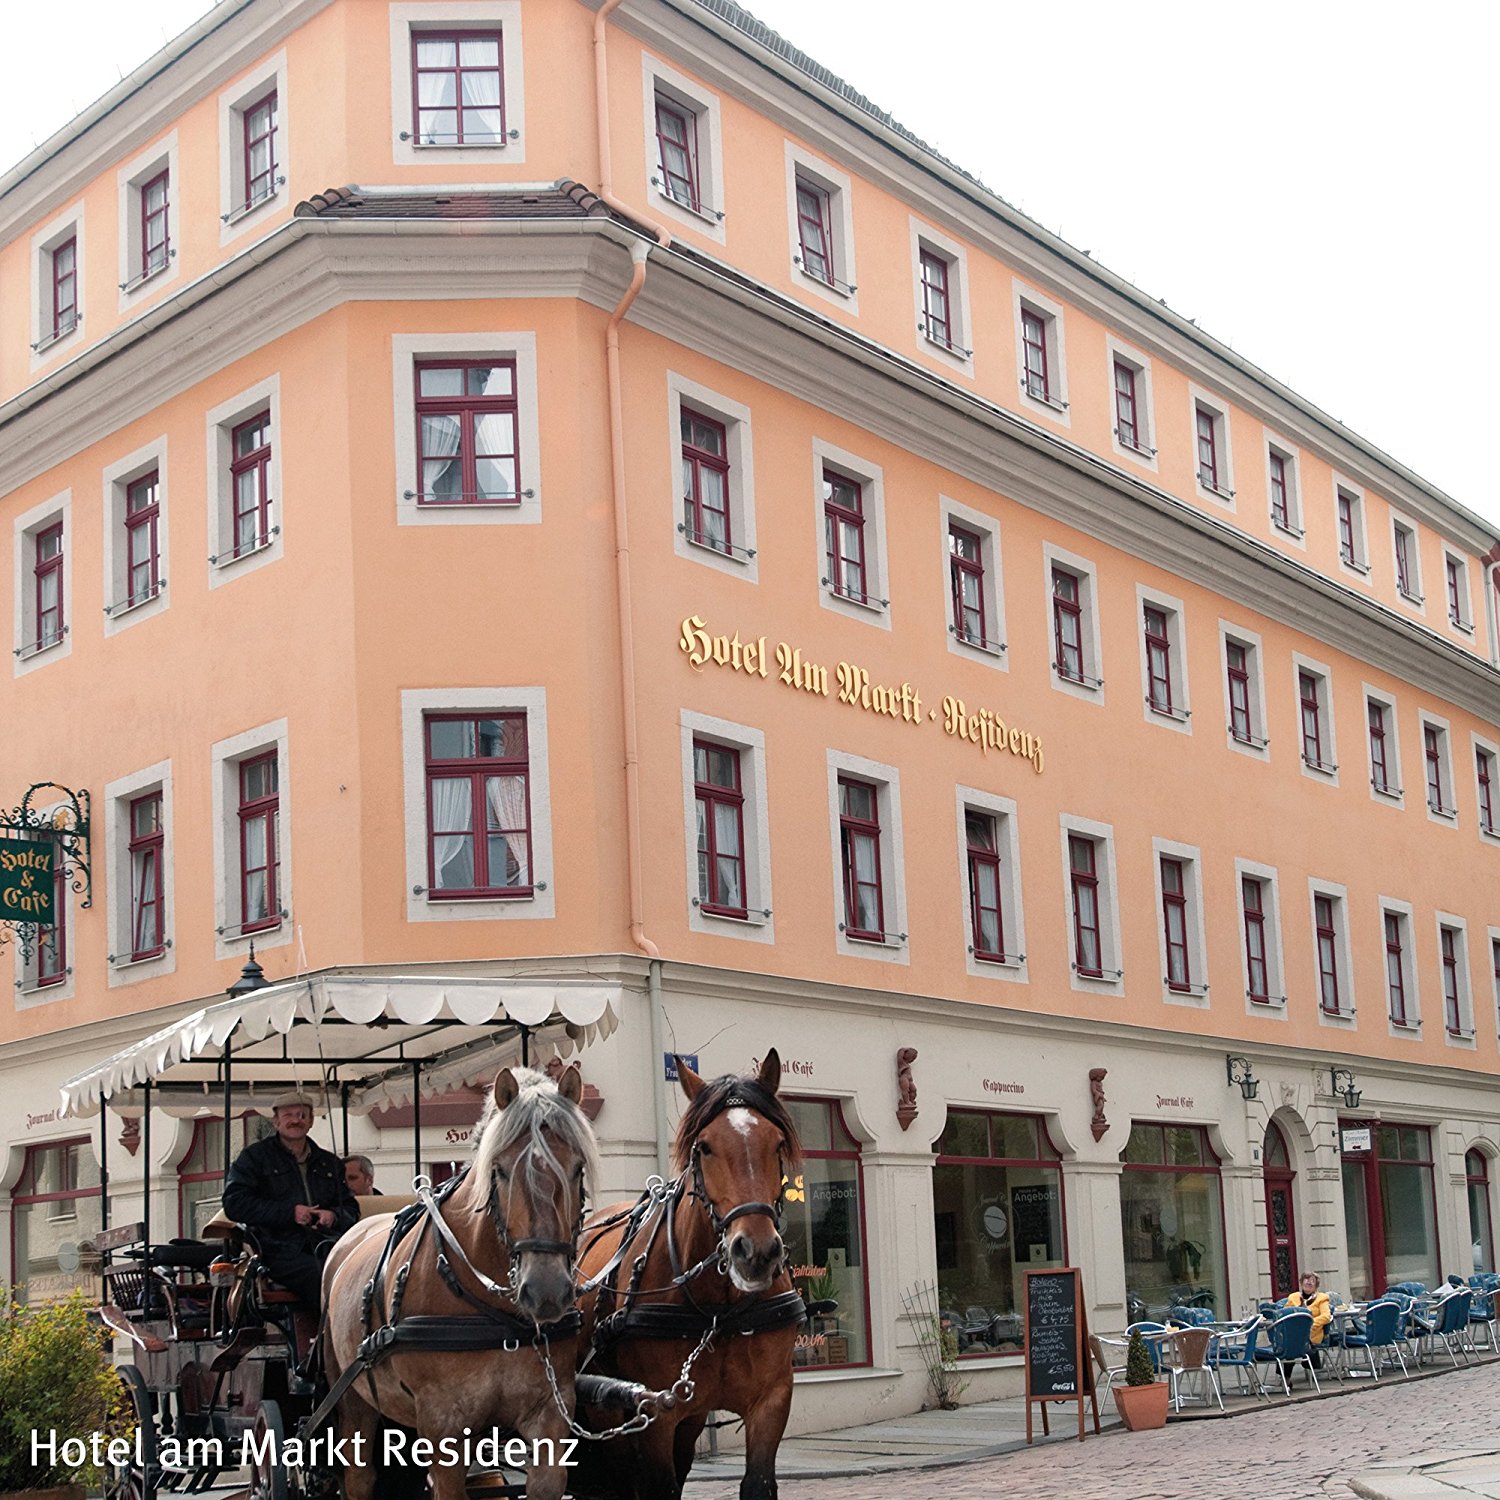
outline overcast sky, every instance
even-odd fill
[[[1500,478],[1486,460],[1500,411],[1500,288],[1495,237],[1497,144],[1493,62],[1500,50],[1500,7],[1438,0],[1419,6],[1320,0],[1204,4],[1202,0],[1072,0],[1066,7],[985,0],[752,0],[749,9],[1011,203],[1182,313],[1467,506],[1500,524]],[[11,164],[210,7],[204,0],[69,0],[61,7],[8,5],[6,62],[0,68],[0,158]],[[38,65],[66,49],[66,67]]]

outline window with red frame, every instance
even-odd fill
[[[1271,516],[1274,524],[1284,530],[1291,530],[1291,520],[1288,465],[1286,456],[1271,450],[1269,457]]]
[[[693,752],[697,826],[698,896],[700,909],[711,914],[740,918],[747,917],[741,750],[695,738]]]
[[[1494,1244],[1491,1213],[1491,1193],[1487,1157],[1478,1149],[1470,1149],[1465,1156],[1466,1184],[1474,1268],[1476,1272],[1491,1269],[1494,1265]]]
[[[1265,881],[1245,875],[1242,879],[1242,898],[1248,998],[1254,1003],[1269,1004],[1269,976],[1265,908]]]
[[[61,339],[72,332],[78,322],[77,287],[77,241],[75,236],[55,247],[51,254],[52,313],[50,332],[51,340]]]
[[[655,118],[658,153],[658,168],[663,189],[672,200],[695,212],[702,212],[699,186],[697,118],[693,112],[658,95],[655,102]]]
[[[241,933],[248,933],[277,926],[283,916],[280,903],[279,769],[277,752],[273,751],[242,761],[238,767],[239,795],[238,817],[240,865]]]
[[[1450,622],[1456,626],[1462,626],[1466,623],[1463,605],[1463,565],[1451,555],[1445,558],[1445,570]]]
[[[733,552],[729,488],[730,467],[728,458],[727,431],[724,424],[699,414],[684,406],[681,410],[684,534],[688,540],[726,554]]]
[[[1386,912],[1383,919],[1389,1018],[1397,1026],[1409,1025],[1406,1002],[1405,953],[1404,935],[1405,921],[1401,914]]]
[[[845,935],[850,938],[881,942],[885,941],[879,790],[873,783],[842,776],[838,778]]]
[[[1141,452],[1143,446],[1138,417],[1137,394],[1137,370],[1117,358],[1113,364],[1116,428],[1116,435],[1121,445]]]
[[[1148,605],[1144,607],[1144,634],[1148,683],[1147,701],[1153,710],[1167,714],[1173,713],[1172,650],[1166,613],[1161,609]]]
[[[1354,498],[1341,490],[1337,497],[1337,510],[1341,558],[1348,566],[1358,566],[1358,555],[1355,530]]]
[[[1326,1015],[1340,1015],[1342,1011],[1338,958],[1338,911],[1333,897],[1319,894],[1314,897],[1314,917],[1316,952],[1319,980],[1320,1007]]]
[[[17,1301],[36,1305],[54,1300],[75,1289],[91,1290],[87,1273],[76,1268],[76,1256],[67,1268],[60,1253],[65,1242],[74,1245],[97,1234],[102,1226],[102,1192],[100,1172],[86,1137],[28,1146],[19,1180],[11,1191],[14,1293]],[[97,1299],[97,1284],[91,1289]]]
[[[1054,643],[1054,667],[1060,676],[1075,682],[1084,682],[1084,669],[1081,588],[1079,577],[1055,565],[1052,570],[1052,588]]]
[[[413,94],[417,144],[428,146],[500,146],[505,142],[502,60],[503,42],[499,31],[422,32],[412,32]]]
[[[1193,987],[1188,937],[1188,904],[1187,877],[1184,862],[1177,858],[1161,857],[1160,868],[1166,960],[1165,982],[1170,990],[1184,993]]]
[[[64,613],[64,571],[65,563],[64,524],[60,521],[35,534],[34,584],[36,649],[40,650],[60,643],[66,632]]]
[[[1045,318],[1030,309],[1024,307],[1021,314],[1023,357],[1026,393],[1034,399],[1048,403],[1051,398],[1047,343],[1047,330]]]
[[[244,192],[243,208],[247,210],[272,197],[277,189],[277,167],[278,94],[275,90],[242,111],[242,133]]]
[[[519,481],[517,372],[514,360],[478,361],[424,361],[416,364],[416,406],[420,476],[419,505],[519,504]]]
[[[162,794],[158,790],[132,800],[129,806],[129,837],[131,949],[132,960],[139,961],[157,956],[164,951],[163,867],[164,833],[162,818]]]
[[[1234,739],[1242,743],[1250,743],[1253,738],[1250,692],[1248,650],[1241,642],[1227,641],[1226,646],[1227,682],[1230,713],[1230,731]]]
[[[169,170],[164,170],[143,184],[139,190],[141,225],[141,264],[137,275],[143,280],[167,268],[171,253],[169,238]]]
[[[68,872],[61,848],[53,845],[53,882],[52,899],[54,919],[52,923],[39,926],[34,942],[34,981],[37,988],[62,984],[68,976]]]
[[[505,898],[531,895],[533,887],[529,798],[529,739],[525,713],[473,715],[429,714],[425,720],[428,809],[429,893],[434,899]]]
[[[154,470],[128,484],[126,488],[124,523],[126,538],[126,607],[133,606],[154,597],[160,589],[159,520],[159,472]]]
[[[983,559],[983,541],[979,534],[956,524],[949,524],[950,577],[954,633],[961,642],[980,647],[987,647],[984,591],[985,575]]]
[[[923,330],[929,339],[947,349],[953,349],[955,344],[949,286],[949,261],[924,247],[919,253],[920,275],[923,299]]]
[[[965,816],[972,950],[975,959],[1002,962],[1006,959],[998,820],[996,815],[966,808]]]
[[[1392,790],[1389,765],[1386,726],[1387,706],[1370,699],[1367,704],[1372,780],[1372,784],[1378,792],[1388,792]]]
[[[1090,977],[1101,977],[1103,972],[1096,844],[1091,838],[1070,834],[1068,841],[1074,956],[1074,967],[1079,974]]]
[[[1411,553],[1412,545],[1412,533],[1408,528],[1397,524],[1394,531],[1394,544],[1398,591],[1405,597],[1409,599],[1415,598]]]
[[[1500,937],[1491,940],[1492,977],[1494,985],[1497,1013],[1500,1013]]]
[[[1480,827],[1485,833],[1497,833],[1494,805],[1494,792],[1496,756],[1483,748],[1476,748],[1476,773]]]
[[[234,427],[231,434],[231,481],[233,512],[233,558],[241,557],[269,544],[271,495],[269,478],[272,453],[271,416],[267,410]]]
[[[1424,758],[1426,774],[1427,801],[1430,810],[1441,814],[1453,811],[1445,802],[1444,745],[1442,731],[1433,726],[1428,725],[1423,727]]]
[[[1199,405],[1195,410],[1195,418],[1199,482],[1206,488],[1217,491],[1219,487],[1218,421],[1216,415]]]
[[[1314,674],[1304,671],[1299,673],[1299,696],[1303,759],[1308,766],[1320,769],[1325,768],[1322,753],[1322,717],[1321,680]]]
[[[809,275],[829,285],[834,284],[833,238],[830,194],[828,190],[810,182],[798,175],[795,188],[801,268]]]
[[[826,582],[836,595],[862,603],[868,603],[865,545],[865,519],[862,502],[862,484],[825,467],[823,474],[823,499],[828,577]]]
[[[1458,930],[1445,925],[1440,927],[1440,950],[1445,1006],[1445,1027],[1450,1036],[1460,1037],[1466,1034],[1463,1022],[1459,943]]]
[[[221,1116],[194,1119],[191,1146],[178,1168],[179,1233],[186,1238],[200,1239],[204,1228],[220,1210],[226,1158],[224,1123]],[[234,1121],[233,1140],[228,1154],[231,1159],[247,1146],[274,1133],[271,1121],[264,1116],[248,1112]]]

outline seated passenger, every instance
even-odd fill
[[[319,1310],[322,1251],[356,1222],[359,1213],[346,1184],[343,1165],[337,1157],[308,1138],[315,1111],[313,1100],[299,1093],[287,1093],[275,1099],[271,1119],[276,1133],[246,1147],[231,1164],[222,1203],[228,1217],[253,1228],[270,1276],[293,1292],[310,1312]]]
[[[356,1197],[381,1195],[381,1191],[374,1185],[372,1160],[367,1156],[362,1154],[351,1154],[344,1159],[345,1180],[352,1194]]]

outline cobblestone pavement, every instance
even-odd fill
[[[1150,1433],[1109,1432],[1081,1443],[1071,1439],[954,1467],[861,1477],[781,1481],[780,1500],[994,1500],[1005,1495],[1024,1500],[1311,1500],[1356,1500],[1356,1496],[1406,1493],[1399,1477],[1409,1465],[1500,1452],[1500,1426],[1492,1420],[1500,1385],[1500,1366],[1490,1364],[1418,1381],[1383,1380],[1379,1386],[1330,1399],[1262,1409],[1224,1420],[1181,1422]],[[738,1484],[690,1484],[688,1500],[738,1500]],[[1455,1497],[1496,1492],[1463,1487],[1445,1491]],[[1391,1484],[1378,1476],[1384,1467]],[[1358,1476],[1359,1491],[1348,1482]]]

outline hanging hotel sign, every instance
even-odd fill
[[[23,958],[29,960],[38,932],[59,922],[58,904],[67,888],[82,896],[81,907],[91,906],[89,795],[85,789],[75,792],[52,781],[32,785],[14,810],[0,810],[0,945],[16,935]]]
[[[841,659],[831,667],[808,658],[800,648],[787,642],[770,643],[766,636],[743,638],[738,630],[730,634],[713,634],[702,618],[693,614],[682,621],[677,645],[695,671],[710,666],[776,682],[791,690],[830,699],[859,711],[889,717],[917,727],[937,724],[946,735],[975,745],[981,753],[1004,752],[1028,761],[1038,775],[1045,769],[1042,737],[1009,723],[991,708],[973,709],[962,699],[948,694],[935,707],[924,703],[921,692],[905,679],[898,684],[875,681],[866,668]]]
[[[7,920],[51,925],[54,921],[53,906],[54,864],[57,851],[52,842],[20,838],[0,833],[0,917]]]

